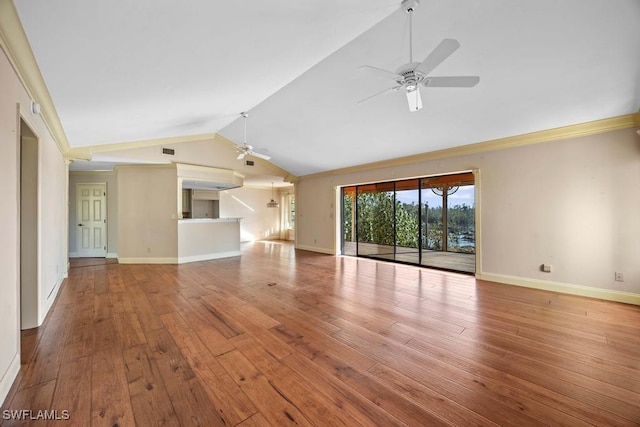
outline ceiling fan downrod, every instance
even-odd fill
[[[244,128],[244,141],[245,147],[247,144],[247,119],[249,115],[247,112],[242,112],[240,114],[242,118],[243,116]]]
[[[409,15],[409,63],[413,62],[412,47],[413,43],[412,42],[412,18],[414,10],[419,6],[419,0],[403,0],[401,4],[404,9]]]

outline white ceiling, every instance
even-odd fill
[[[397,0],[218,1],[122,0],[98,1],[62,0],[13,0],[72,148],[77,147],[217,132],[236,142],[244,141],[239,111],[250,111],[247,142],[270,150],[273,163],[297,176],[637,112],[640,105],[640,0],[591,0],[532,0],[516,2],[505,0],[423,0],[414,15],[414,56],[420,62],[443,38],[456,38],[462,47],[434,71],[433,75],[480,75],[480,83],[473,89],[424,88],[422,111],[409,113],[404,95],[393,92],[357,105],[357,101],[391,86],[394,82],[360,71],[357,66],[367,64],[393,71],[408,60],[408,19]]]

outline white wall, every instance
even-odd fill
[[[69,172],[69,223],[69,252],[70,256],[75,255],[77,242],[76,233],[77,229],[76,224],[76,184],[83,183],[107,183],[107,258],[117,257],[118,249],[118,223],[117,219],[118,205],[117,176],[115,172]]]
[[[272,208],[267,208],[266,205],[272,197],[272,193],[271,189],[241,187],[234,189],[220,192],[220,204],[219,206],[221,218],[232,218],[236,217],[241,218],[241,235],[240,237],[242,242],[253,241],[263,239],[280,239],[280,209]]]
[[[633,128],[606,133],[445,159],[428,161],[397,167],[389,167],[353,173],[302,178],[298,184],[297,201],[297,246],[324,252],[332,252],[336,249],[335,190],[336,186],[479,169],[481,249],[482,261],[480,275],[492,280],[550,288],[558,284],[564,291],[577,284],[576,293],[590,294],[584,288],[612,291],[600,297],[615,296],[617,291],[632,293],[631,302],[640,302],[640,264],[637,257],[640,232],[640,137]],[[550,263],[554,267],[551,273],[540,272],[542,263]],[[624,282],[614,281],[614,272],[624,272]]]
[[[176,263],[178,256],[177,213],[178,185],[177,173],[175,165],[167,166],[123,166],[117,168],[118,232],[118,258],[121,262]]]
[[[38,220],[38,298],[37,302],[39,322],[43,320],[54,299],[65,275],[67,263],[66,254],[66,166],[60,151],[41,118],[30,114],[30,99],[11,66],[4,52],[0,50],[0,87],[2,91],[0,98],[0,193],[3,199],[3,204],[0,210],[0,271],[2,275],[0,282],[0,311],[2,318],[0,325],[0,401],[3,401],[18,371],[20,363],[19,349],[20,344],[19,299],[19,214],[18,205],[19,197],[18,164],[19,115],[28,124],[39,140],[39,174],[38,187],[39,197]]]

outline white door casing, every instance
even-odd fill
[[[107,246],[106,231],[107,227],[106,220],[107,204],[106,183],[78,184],[76,186],[76,238],[77,244],[76,248],[78,257],[106,257],[107,251]]]

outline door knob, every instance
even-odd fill
[[[83,224],[78,224],[78,226],[83,226]]]

